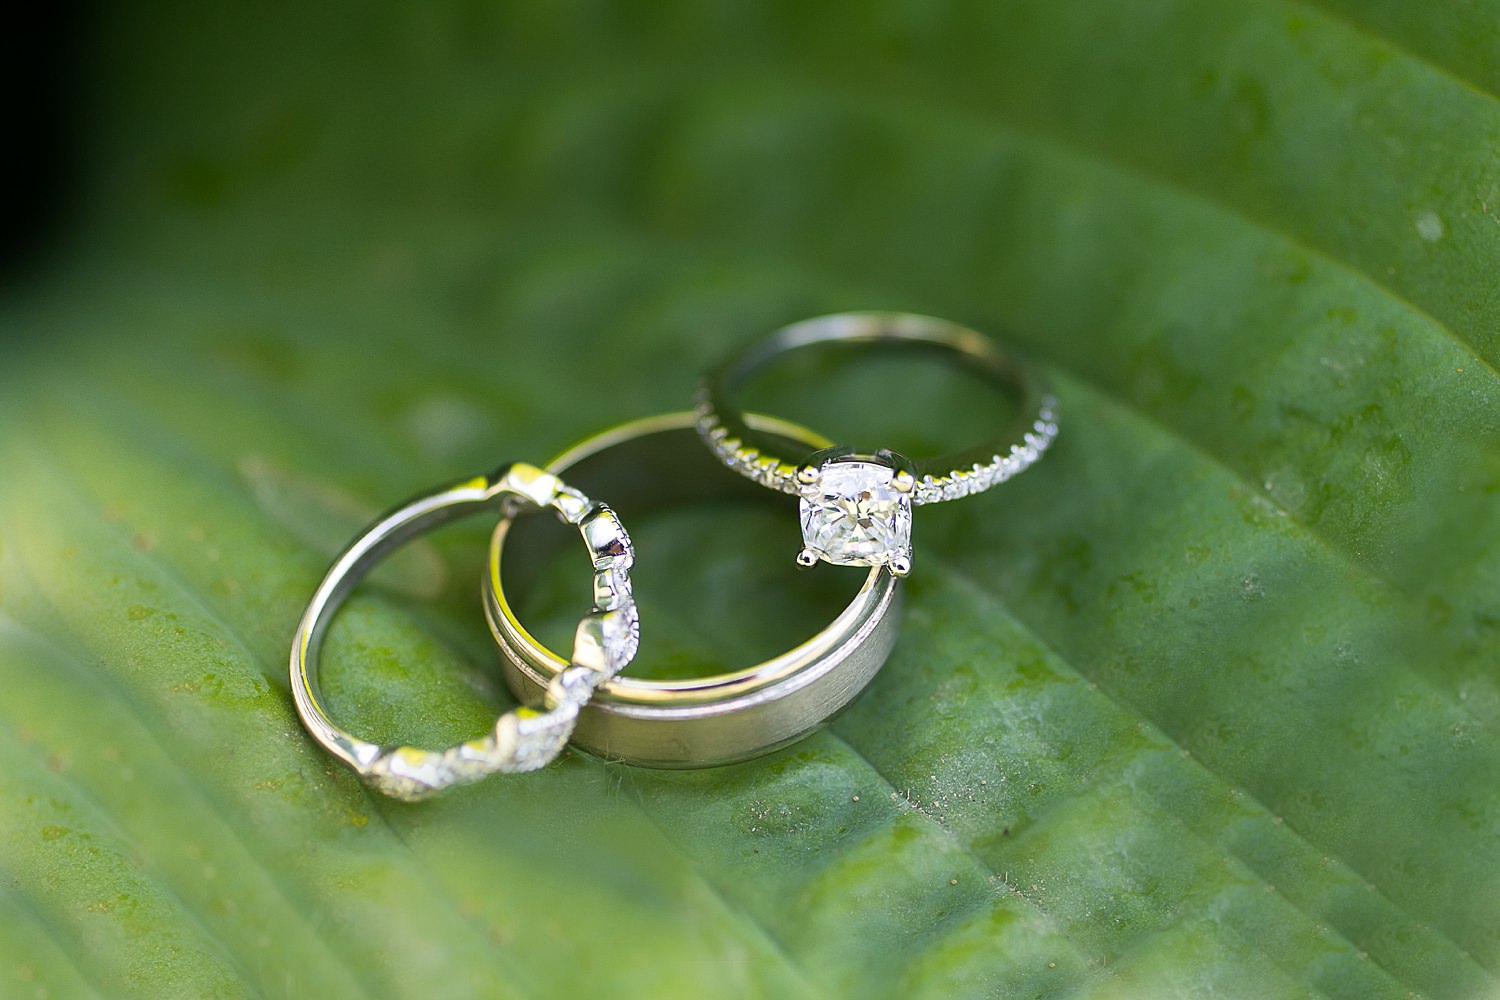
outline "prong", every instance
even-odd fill
[[[819,466],[808,464],[804,464],[798,468],[795,474],[796,481],[801,485],[806,486],[813,486],[817,484],[821,477],[821,470]]]
[[[898,492],[905,493],[910,492],[916,485],[916,467],[912,461],[899,453],[886,449],[880,449],[874,454],[876,459],[888,465],[894,472],[892,485]]]
[[[796,561],[799,567],[805,569],[809,569],[816,565],[819,559],[818,555],[809,548],[802,548],[796,556]]]
[[[912,566],[911,558],[909,553],[902,553],[891,558],[888,564],[889,569],[892,575],[898,578],[904,578],[911,572]]]

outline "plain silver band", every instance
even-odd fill
[[[580,707],[603,679],[626,666],[634,649],[629,640],[637,633],[636,613],[629,591],[628,569],[633,557],[628,537],[608,506],[593,503],[549,473],[520,463],[419,496],[387,513],[366,529],[335,561],[315,591],[296,628],[290,658],[290,680],[295,705],[305,728],[323,747],[383,793],[405,800],[421,799],[445,787],[474,780],[491,773],[533,770],[551,760],[568,740]],[[546,710],[523,709],[502,714],[489,734],[441,751],[405,746],[383,746],[358,738],[335,723],[322,707],[318,667],[321,642],[331,618],[346,596],[383,557],[408,540],[436,526],[484,509],[498,511],[505,499],[551,509],[582,532],[594,562],[596,603],[578,627],[571,671],[551,691]]]
[[[604,758],[645,766],[668,768],[706,767],[759,756],[805,737],[841,711],[869,682],[888,657],[900,624],[899,582],[878,567],[872,568],[853,600],[836,619],[806,643],[761,664],[719,676],[681,680],[648,680],[618,677],[604,683],[580,716],[573,744]],[[507,539],[518,523],[508,519],[497,527],[492,541],[484,602],[492,632],[503,654],[502,665],[508,685],[523,702],[532,703],[565,663],[522,627],[505,595],[502,568]],[[683,412],[632,422],[584,442],[548,464],[548,471],[583,476],[583,462],[616,448],[659,436],[658,444],[675,446],[683,465],[704,454],[694,435],[694,414]],[[827,443],[811,431],[779,420],[751,415],[752,424],[784,445],[818,448]],[[702,469],[734,490],[736,483],[703,460]],[[624,497],[618,484],[609,484],[617,506]]]
[[[831,348],[883,344],[936,352],[1020,398],[1016,417],[993,441],[934,458],[909,456],[917,482],[912,495],[913,505],[936,502],[980,492],[1019,474],[1040,458],[1057,435],[1056,402],[1036,373],[979,332],[935,317],[893,312],[849,312],[818,317],[784,327],[757,342],[702,379],[696,408],[698,431],[724,463],[743,476],[794,496],[802,490],[795,473],[816,449],[791,454],[744,419],[734,397],[754,372],[786,352],[815,347]]]

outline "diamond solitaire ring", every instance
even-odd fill
[[[291,687],[298,712],[309,734],[374,788],[396,799],[422,800],[448,786],[474,781],[491,774],[536,770],[555,758],[571,736],[581,710],[598,688],[631,662],[638,642],[638,620],[628,577],[634,554],[629,537],[610,508],[593,502],[551,474],[521,463],[413,499],[374,522],[338,557],[314,593],[296,629],[290,660]],[[324,633],[334,612],[353,587],[390,551],[429,528],[483,509],[498,511],[502,504],[549,509],[581,532],[592,559],[595,606],[577,627],[572,658],[550,677],[537,708],[519,708],[501,715],[489,733],[441,752],[405,746],[383,746],[355,737],[332,721],[322,706],[318,677],[318,656]]]
[[[796,561],[806,568],[822,561],[837,565],[884,566],[897,577],[911,572],[911,507],[975,494],[1010,479],[1038,461],[1057,435],[1056,403],[1035,374],[980,333],[940,319],[904,313],[856,312],[818,317],[783,328],[755,344],[704,379],[698,392],[696,429],[724,464],[755,482],[799,497],[803,544]],[[806,349],[839,350],[880,345],[938,353],[1020,399],[1015,422],[988,443],[936,457],[913,460],[888,450],[861,452],[844,447],[794,453],[747,422],[735,404],[735,396],[752,374],[786,353]]]
[[[701,767],[746,759],[787,745],[818,729],[862,690],[888,658],[899,626],[900,598],[896,579],[874,566],[845,608],[811,638],[763,663],[712,676],[665,680],[619,677],[606,681],[580,714],[573,745],[605,758],[645,766],[673,768]],[[550,463],[547,469],[591,491],[605,491],[633,524],[645,513],[671,506],[734,502],[761,503],[772,495],[724,472],[695,439],[694,414],[685,412],[634,421],[581,443]],[[505,519],[494,532],[483,599],[493,634],[503,654],[502,669],[513,692],[525,703],[537,703],[568,668],[567,661],[550,651],[523,625],[512,602],[514,593],[535,592],[534,577],[549,563],[550,551],[566,539],[527,518]],[[804,428],[770,418],[748,415],[745,421],[769,442],[791,451],[817,450],[830,443]]]

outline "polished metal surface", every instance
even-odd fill
[[[543,766],[561,751],[594,690],[630,662],[638,642],[638,621],[628,576],[634,553],[628,536],[610,508],[593,502],[552,475],[530,465],[514,464],[413,499],[375,521],[337,558],[314,593],[298,625],[290,656],[290,680],[297,711],[310,735],[380,792],[404,800],[418,800],[449,786],[476,780],[492,773],[529,771]],[[503,713],[489,733],[440,752],[407,746],[383,746],[358,738],[333,721],[322,706],[318,667],[320,646],[329,621],[348,593],[380,560],[404,542],[437,525],[483,510],[499,512],[502,503],[549,509],[583,535],[593,564],[595,605],[578,626],[571,663],[562,663],[534,703],[544,706]]]
[[[898,582],[880,568],[869,571],[848,606],[813,638],[763,663],[717,676],[679,680],[652,680],[618,677],[604,683],[581,713],[572,742],[598,756],[639,765],[672,768],[704,767],[752,757],[782,747],[811,733],[844,707],[868,684],[887,658],[894,643],[900,616]],[[682,412],[633,422],[583,442],[548,464],[548,470],[601,493],[607,489],[613,503],[626,512],[725,497],[772,496],[724,473],[695,439],[693,413]],[[537,572],[547,558],[522,517],[502,521],[493,536],[483,599],[492,632],[504,655],[502,663],[507,682],[524,703],[534,703],[566,663],[534,638],[518,618],[509,595],[524,588],[514,577]],[[749,424],[786,448],[815,450],[828,444],[811,431],[782,421],[750,415]]]

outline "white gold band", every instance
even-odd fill
[[[812,639],[761,664],[715,676],[675,681],[617,677],[602,684],[593,700],[580,714],[573,744],[601,757],[644,766],[679,768],[711,766],[756,756],[798,740],[827,722],[864,688],[887,659],[899,627],[900,596],[896,579],[873,568],[847,607]],[[549,464],[548,470],[602,491],[607,487],[614,502],[632,517],[640,513],[632,504],[660,507],[682,489],[701,495],[761,495],[720,472],[695,440],[693,414],[685,412],[635,421],[584,442]],[[510,687],[525,702],[533,704],[566,664],[532,635],[519,620],[507,590],[506,553],[529,532],[521,519],[506,519],[495,529],[483,600],[492,632],[504,656],[501,664]],[[818,448],[828,443],[811,432],[784,422],[751,415],[753,425],[787,447]],[[512,555],[511,562],[534,563],[538,555]],[[632,498],[632,484],[644,492]]]
[[[571,736],[580,711],[598,686],[629,664],[638,643],[638,619],[629,580],[634,548],[611,508],[593,502],[552,475],[529,465],[516,464],[412,499],[377,520],[337,558],[314,593],[298,625],[290,657],[291,688],[299,715],[309,734],[375,789],[403,801],[425,798],[446,787],[477,780],[490,774],[532,771],[553,760]],[[318,668],[320,647],[327,625],[344,598],[381,558],[409,539],[437,525],[484,509],[497,512],[504,501],[553,510],[560,519],[579,528],[593,561],[595,606],[577,627],[573,657],[549,681],[542,709],[522,708],[501,714],[491,732],[439,752],[404,745],[384,746],[358,738],[336,724],[322,707]]]

